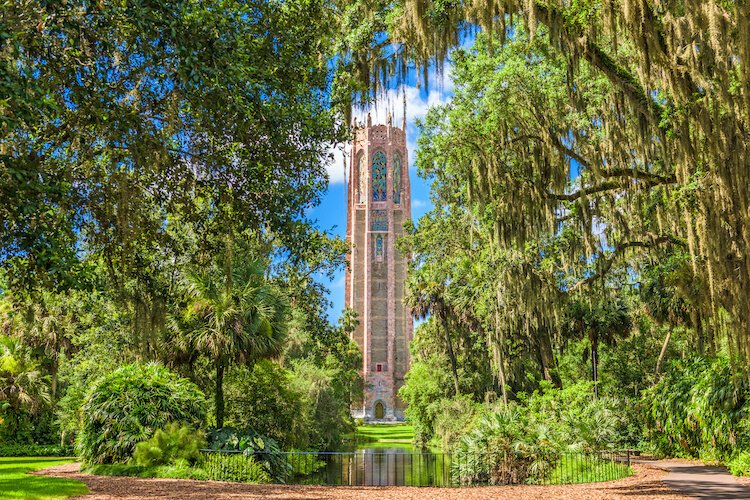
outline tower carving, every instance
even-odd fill
[[[346,275],[346,305],[357,312],[359,323],[351,337],[361,348],[363,355],[362,372],[365,384],[363,401],[352,409],[352,416],[370,421],[391,421],[404,419],[404,407],[397,395],[409,366],[409,343],[413,334],[413,323],[411,315],[403,303],[408,257],[397,250],[396,239],[404,234],[403,222],[411,217],[410,195],[405,130],[392,126],[390,115],[385,125],[372,125],[369,115],[364,126],[355,126],[350,161],[347,212],[347,239],[350,247],[349,264]]]

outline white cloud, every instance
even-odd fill
[[[350,144],[338,144],[340,145],[331,146],[329,150],[329,156],[330,160],[326,166],[327,173],[331,184],[335,184],[344,183],[347,175],[348,175]]]
[[[424,200],[415,198],[411,200],[411,204],[413,208],[423,208],[428,206],[428,203]]]
[[[438,75],[433,71],[429,76],[430,87],[427,93],[415,85],[403,85],[395,89],[391,89],[378,97],[377,101],[369,106],[353,110],[353,115],[360,124],[365,121],[370,112],[373,124],[382,124],[386,123],[388,111],[392,116],[392,123],[396,126],[401,127],[404,112],[403,101],[405,92],[406,101],[407,147],[409,154],[409,164],[412,169],[415,164],[416,138],[416,121],[425,117],[430,106],[445,104],[451,99],[453,87],[451,77],[452,66],[445,64],[442,75]],[[326,167],[331,184],[344,183],[348,174],[349,162],[349,145],[332,147],[330,151],[332,159]]]
[[[403,115],[403,105],[404,93],[406,98],[406,114],[407,130],[415,124],[416,120],[424,118],[430,106],[444,104],[449,101],[453,89],[446,87],[431,87],[426,93],[416,86],[406,86],[402,85],[396,89],[391,89],[379,97],[377,101],[368,107],[355,110],[354,115],[360,123],[364,121],[370,112],[373,123],[385,123],[389,110],[391,114],[394,125],[401,126]]]

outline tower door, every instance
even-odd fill
[[[385,410],[384,406],[382,402],[378,401],[375,406],[375,418],[378,419],[382,419],[384,418]]]

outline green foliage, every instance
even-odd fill
[[[209,448],[218,452],[208,454],[207,461],[218,461],[219,465],[211,465],[215,471],[211,474],[217,474],[225,465],[232,471],[239,471],[247,464],[253,472],[256,464],[261,464],[265,472],[277,481],[285,481],[293,471],[292,466],[283,453],[277,441],[270,437],[262,435],[252,429],[240,430],[229,427],[210,431],[207,437]],[[253,463],[246,462],[239,458],[231,458],[238,454],[221,452],[240,452],[247,457],[254,457]]]
[[[54,466],[66,464],[70,460],[64,460],[44,458],[18,457],[4,458],[0,458],[0,484],[2,484],[2,499],[11,499],[60,500],[74,496],[84,495],[89,492],[87,487],[83,482],[75,480],[49,477],[30,474],[28,472]]]
[[[133,463],[146,467],[161,465],[172,465],[179,461],[185,461],[192,464],[200,458],[200,449],[206,446],[205,440],[200,432],[193,431],[188,426],[181,426],[176,423],[171,423],[163,429],[158,429],[151,438],[146,441],[137,444],[133,453]]]
[[[298,476],[305,476],[310,475],[326,467],[326,462],[317,458],[317,453],[312,452],[310,453],[298,453],[292,456],[290,459],[293,469],[294,474]]]
[[[673,362],[660,381],[652,388],[644,392],[643,400],[646,408],[649,438],[658,452],[670,455],[698,457],[707,460],[730,460],[736,452],[750,449],[750,426],[747,421],[750,410],[750,390],[747,371],[738,366],[724,356],[711,359],[697,358]]]
[[[278,443],[272,438],[261,434],[252,429],[240,430],[230,427],[223,427],[225,428],[211,430],[207,436],[208,445],[212,450],[241,451],[250,450],[261,452],[277,452],[281,451]]]
[[[0,263],[12,269],[13,285],[19,289],[61,288],[99,277],[81,259],[94,251],[109,263],[104,271],[131,305],[159,315],[158,297],[170,287],[160,272],[183,251],[181,238],[171,238],[170,225],[179,218],[199,233],[201,244],[213,233],[228,229],[264,227],[282,236],[292,251],[306,246],[305,210],[316,202],[327,182],[325,169],[329,144],[339,137],[329,97],[332,12],[328,5],[314,1],[191,2],[134,6],[106,0],[91,8],[22,2],[4,7],[0,21],[3,50],[0,61],[3,71],[0,149],[0,191],[3,195]],[[151,329],[144,320],[138,332]]]
[[[155,431],[175,422],[200,427],[205,416],[206,404],[204,396],[195,385],[155,363],[126,365],[98,380],[90,390],[82,407],[83,425],[77,441],[77,449],[84,463],[96,464],[124,462],[130,458],[137,443],[149,439]]]
[[[171,465],[146,466],[131,464],[96,464],[85,467],[84,472],[96,475],[122,477],[161,478],[206,480],[209,479],[207,472],[201,466],[192,466],[183,460],[179,460]]]
[[[439,411],[438,405],[440,400],[448,396],[450,388],[449,374],[445,370],[446,362],[444,358],[434,357],[423,360],[414,360],[409,371],[406,376],[405,383],[399,391],[399,395],[406,404],[406,418],[414,427],[414,441],[417,446],[425,446],[434,434],[434,423]]]
[[[544,427],[534,425],[522,408],[512,405],[481,417],[471,431],[462,437],[454,452],[455,461],[454,471],[460,478],[462,483],[521,484],[528,482],[537,482],[543,478],[538,475],[538,471],[548,470],[552,467],[551,456],[544,453],[556,450],[557,443],[551,442]]]
[[[275,481],[283,480],[286,476],[273,475],[269,473],[267,463],[259,462],[255,456],[242,453],[229,453],[216,452],[208,454],[202,466],[208,479],[222,481],[248,482],[251,483],[266,483],[271,482],[272,476]],[[288,469],[287,473],[291,473],[292,466],[287,464]]]
[[[519,402],[511,402],[506,406],[501,403],[487,406],[477,413],[473,424],[466,428],[463,435],[453,447],[462,480],[470,482],[481,482],[488,481],[493,484],[513,484],[546,480],[547,476],[557,465],[558,461],[564,452],[590,453],[619,447],[620,439],[617,430],[621,417],[618,413],[619,406],[616,401],[604,398],[596,400],[592,398],[591,383],[579,383],[563,390],[553,387],[550,383],[542,382],[539,390],[529,395],[520,395]],[[590,472],[593,478],[597,474],[595,466]]]
[[[462,436],[473,426],[475,418],[483,413],[483,404],[473,401],[471,397],[467,395],[460,395],[449,399],[441,399],[436,402],[436,417],[434,421],[434,434],[439,441],[442,449],[453,449]]]
[[[555,468],[551,470],[545,480],[546,484],[569,484],[597,482],[623,478],[633,475],[634,471],[631,467],[616,461],[602,459],[592,455],[571,454],[563,453]]]
[[[731,473],[736,476],[750,476],[750,452],[746,451],[742,451],[728,461],[727,465]]]
[[[0,444],[0,457],[11,457],[15,456],[34,457],[68,457],[73,456],[75,452],[72,446],[49,445],[31,444]]]
[[[306,449],[325,451],[335,451],[340,449],[346,436],[355,431],[350,412],[350,403],[360,375],[352,373],[346,361],[342,361],[333,354],[329,354],[320,366],[311,360],[299,360],[293,363],[291,384],[302,396],[302,413],[298,418],[306,428],[305,442],[297,447],[306,446]]]
[[[16,338],[0,335],[0,439],[4,442],[30,442],[31,416],[50,403],[49,386],[49,380],[42,372],[38,363],[33,359],[30,349]]]
[[[283,450],[295,447],[303,447],[307,445],[308,422],[303,418],[306,414],[302,395],[292,387],[292,375],[277,363],[267,360],[255,363],[251,369],[239,366],[229,371],[226,383],[226,398],[229,403],[227,418],[229,426],[239,426],[252,429],[260,435],[271,437]],[[234,449],[246,449],[244,447]]]
[[[185,282],[186,306],[171,325],[175,338],[173,343],[188,357],[200,352],[213,363],[215,371],[215,407],[216,427],[224,427],[225,406],[224,395],[224,377],[226,368],[239,361],[252,362],[279,356],[283,351],[288,323],[288,303],[282,291],[265,277],[267,263],[262,259],[253,259],[247,255],[234,256],[234,244],[230,239],[223,255],[223,265],[216,263],[186,276]]]

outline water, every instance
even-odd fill
[[[361,446],[354,451],[319,454],[319,458],[325,462],[325,467],[319,471],[302,479],[305,484],[328,484],[358,486],[440,486],[450,484],[450,465],[448,456],[443,454],[416,450],[409,446],[384,447],[380,446]]]

